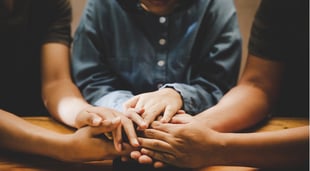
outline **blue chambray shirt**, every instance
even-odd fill
[[[166,16],[159,16],[145,11],[137,5],[137,0],[88,0],[88,2],[78,28],[74,37],[72,59],[72,71],[74,79],[87,101],[95,105],[109,107],[122,111],[122,104],[130,98],[140,93],[155,91],[166,86],[173,88],[181,94],[184,104],[183,108],[186,112],[195,114],[216,104],[220,99],[231,87],[235,85],[238,77],[241,55],[241,40],[235,8],[232,0],[199,0],[185,1],[172,13]]]

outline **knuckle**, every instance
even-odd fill
[[[174,161],[174,159],[173,155],[165,153],[165,154],[162,155],[162,160],[165,161]]]
[[[160,143],[158,141],[154,141],[152,144],[153,147],[155,148],[159,148],[160,147]]]

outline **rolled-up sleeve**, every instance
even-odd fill
[[[196,114],[216,104],[228,90],[234,86],[238,79],[241,57],[241,38],[236,13],[232,4],[228,3],[228,1],[226,14],[222,13],[218,14],[217,18],[213,18],[215,27],[210,27],[206,26],[205,28],[209,28],[209,33],[199,39],[203,39],[200,46],[198,46],[200,52],[204,52],[201,59],[194,62],[187,74],[189,80],[189,84],[179,83],[175,83],[165,84],[162,88],[169,87],[173,88],[180,93],[183,99],[184,105],[183,107],[185,111],[192,114]]]

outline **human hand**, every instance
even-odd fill
[[[146,129],[144,132],[144,136],[147,138],[139,138],[139,141],[142,148],[141,151],[140,158],[138,158],[138,162],[150,162],[149,159],[161,161],[168,164],[174,165],[180,167],[195,168],[202,167],[208,165],[214,165],[219,163],[218,155],[221,151],[222,148],[219,136],[219,133],[212,130],[201,124],[193,118],[188,123],[182,124],[163,123],[155,121],[152,124],[152,129]],[[154,162],[154,167],[158,167],[155,164]],[[148,155],[148,158],[143,157]]]
[[[76,118],[76,124],[78,128],[82,127],[86,125],[93,126],[100,126],[105,120],[112,119],[118,116],[121,120],[121,124],[115,129],[110,132],[106,132],[105,135],[109,139],[114,141],[114,146],[117,151],[121,151],[122,149],[123,135],[122,128],[124,128],[126,134],[129,141],[131,145],[135,147],[139,146],[134,126],[132,121],[126,117],[121,113],[115,110],[109,108],[101,107],[90,107],[85,109],[78,114]]]
[[[178,92],[171,88],[165,88],[153,92],[145,93],[135,96],[129,100],[123,105],[126,110],[125,115],[133,121],[138,125],[138,129],[143,130],[147,128],[151,122],[155,120],[159,115],[164,114],[160,121],[165,123],[170,121],[173,116],[182,108],[183,104],[182,97]],[[136,112],[140,110],[145,110],[142,112]],[[136,110],[130,110],[130,108],[134,109]]]
[[[140,151],[134,151],[130,153],[130,157],[135,160],[139,162],[141,164],[153,164],[154,167],[157,168],[165,167],[166,165],[166,164],[160,161],[153,160],[151,157],[141,153]],[[185,111],[181,110],[171,119],[170,123],[177,124],[182,124],[189,123],[193,118],[194,117],[190,115],[185,113]]]
[[[125,142],[121,145],[123,146],[122,151],[117,151],[114,147],[113,142],[108,140],[104,136],[103,138],[103,133],[110,132],[114,130],[121,125],[121,121],[119,117],[115,117],[117,118],[102,121],[101,126],[94,127],[86,126],[79,129],[74,133],[69,135],[65,135],[65,143],[61,145],[62,149],[59,154],[61,160],[75,162],[83,162],[104,160],[109,159],[113,159],[119,156],[129,155],[129,153],[135,149]]]

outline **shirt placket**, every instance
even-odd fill
[[[159,88],[164,84],[165,84],[167,77],[167,69],[168,65],[167,65],[168,45],[168,18],[163,16],[159,16],[161,17],[158,17],[158,21],[160,33],[158,35],[157,39],[157,43],[158,47],[156,55],[156,65],[157,71],[158,71],[156,76],[157,88]]]

